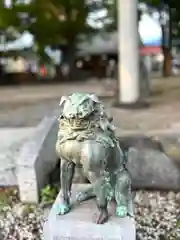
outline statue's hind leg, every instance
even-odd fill
[[[116,209],[116,215],[119,217],[126,217],[129,213],[129,204],[131,200],[132,202],[131,189],[131,181],[129,173],[125,170],[117,174],[116,179],[115,191]]]
[[[62,215],[68,213],[70,209],[70,197],[72,182],[73,177],[74,173],[75,165],[73,162],[67,161],[63,159],[61,159],[61,185],[60,198],[59,203],[57,207],[58,208],[57,210],[58,214]]]

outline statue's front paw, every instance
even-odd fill
[[[127,207],[123,205],[124,206],[117,206],[116,209],[116,214],[117,216],[122,218],[127,216],[128,215],[128,211]]]
[[[70,210],[70,206],[66,204],[58,204],[56,208],[56,211],[58,215],[63,215],[69,212]]]

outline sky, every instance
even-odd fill
[[[144,44],[147,44],[153,42],[158,41],[160,40],[162,35],[161,32],[161,28],[159,23],[158,20],[151,17],[147,14],[143,14],[142,17],[142,18],[139,24],[139,33]]]

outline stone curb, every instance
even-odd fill
[[[18,184],[20,193],[20,198],[22,202],[39,203],[39,196],[40,190],[48,181],[48,177],[47,179],[49,173],[56,164],[57,160],[57,156],[55,150],[55,146],[57,130],[57,126],[58,122],[55,116],[51,118],[44,118],[37,128],[31,139],[26,142],[22,147],[20,151],[19,155],[17,159],[16,171],[17,179]]]
[[[16,160],[19,153],[19,149],[21,149],[21,144],[31,137],[33,132],[34,132],[34,128],[16,128],[18,129],[12,128],[2,128],[4,129],[0,129],[0,137],[1,141],[0,152],[0,186],[3,187],[17,186],[16,169]]]

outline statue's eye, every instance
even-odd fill
[[[64,119],[64,116],[62,115],[61,114],[60,119]]]

